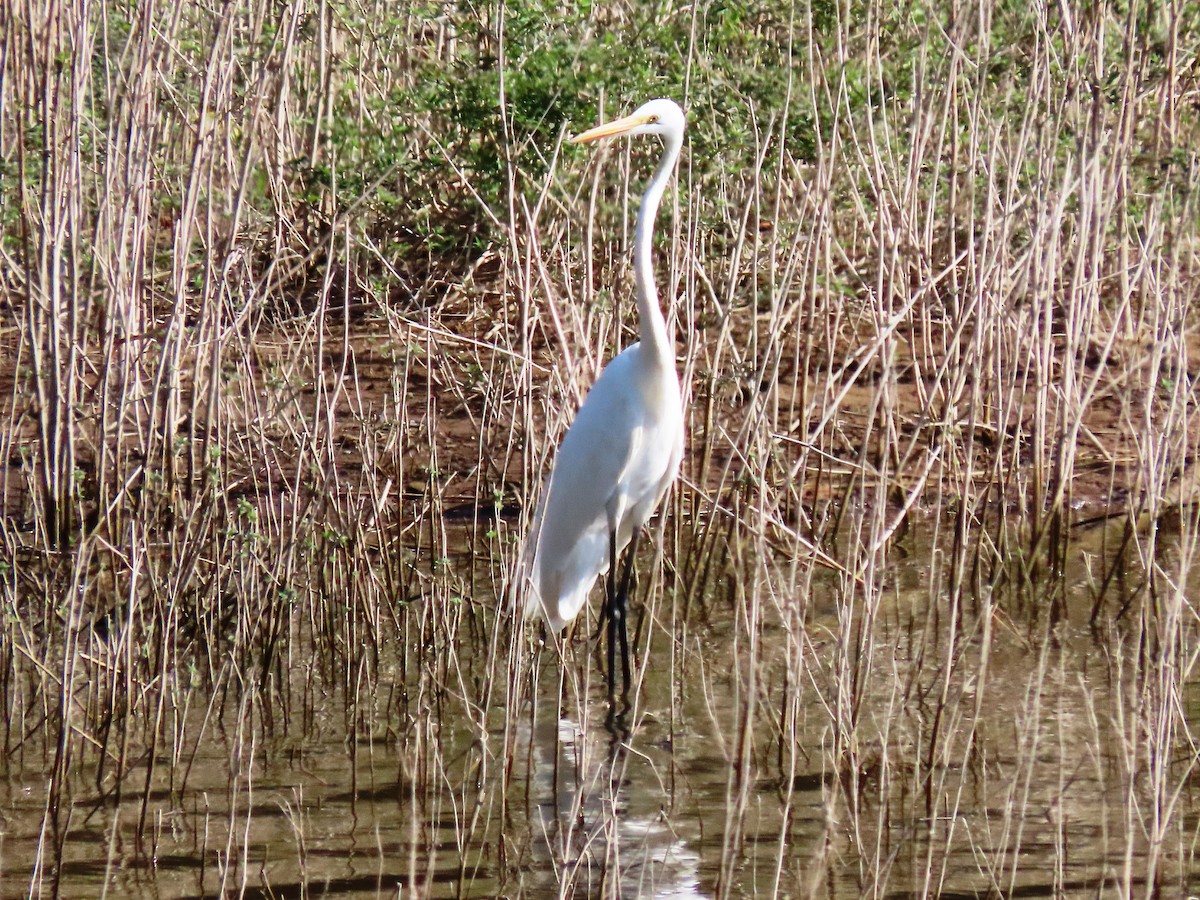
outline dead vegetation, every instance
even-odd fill
[[[1194,719],[1197,401],[1197,38],[1187,7],[784,5],[605,10],[603,19],[437,5],[395,13],[388,4],[44,5],[29,0],[0,10],[2,613],[6,827],[0,893],[460,895],[698,893],[1159,896],[1195,890]],[[632,333],[627,244],[644,157],[620,148],[592,163],[562,147],[563,132],[653,92],[671,93],[690,110],[691,139],[655,252],[689,403],[688,460],[643,565],[637,706],[627,746],[602,728],[601,680],[584,631],[544,645],[501,606],[540,472],[597,369]],[[620,98],[575,94],[570,80],[594,72],[605,30],[677,60],[657,77],[629,69]]]

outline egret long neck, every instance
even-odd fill
[[[682,135],[667,135],[664,140],[664,153],[652,178],[643,195],[636,225],[634,255],[634,268],[642,347],[652,351],[656,359],[674,368],[674,342],[668,334],[663,313],[659,303],[652,262],[652,240],[654,224],[666,184],[676,164],[682,146]]]

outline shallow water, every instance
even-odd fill
[[[286,668],[297,680],[286,700],[269,689],[177,685],[153,762],[133,756],[118,783],[113,759],[87,758],[70,773],[56,841],[45,802],[52,749],[21,744],[9,757],[3,789],[4,830],[0,844],[0,893],[171,898],[201,896],[655,896],[1055,896],[1144,894],[1152,876],[1166,895],[1200,890],[1194,846],[1198,831],[1191,772],[1196,757],[1182,728],[1200,711],[1200,695],[1188,684],[1174,699],[1180,714],[1153,736],[1154,684],[1120,634],[1100,640],[1084,626],[1091,605],[1082,569],[1072,575],[1067,619],[1052,639],[1000,608],[930,617],[930,549],[911,537],[899,548],[872,618],[874,641],[855,673],[857,693],[838,675],[847,615],[831,583],[817,582],[805,599],[759,590],[758,612],[734,611],[715,601],[688,616],[658,596],[642,634],[642,667],[627,733],[609,721],[602,674],[587,634],[534,652],[535,635],[518,640],[521,658],[536,665],[508,680],[507,643],[492,643],[490,628],[458,628],[456,655],[435,642],[413,657],[387,647],[352,702],[340,691],[314,692],[309,666],[293,658]],[[1159,832],[1152,874],[1147,851]],[[536,703],[523,696],[536,681]]]

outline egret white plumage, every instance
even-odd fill
[[[684,111],[670,99],[653,99],[632,114],[589,130],[571,140],[578,144],[619,136],[657,135],[663,141],[663,155],[643,195],[634,238],[634,270],[641,339],[624,350],[603,369],[562,442],[545,485],[539,510],[524,553],[529,563],[525,606],[527,614],[540,613],[556,632],[576,618],[598,576],[607,573],[608,683],[610,701],[615,697],[615,653],[619,642],[622,662],[623,697],[628,698],[630,677],[626,609],[638,537],[678,473],[683,452],[684,416],[673,342],[658,301],[651,259],[652,230],[664,189],[679,159],[685,128]],[[628,556],[618,581],[618,556],[628,545]]]

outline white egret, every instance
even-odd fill
[[[543,491],[540,507],[524,553],[529,563],[525,610],[528,615],[542,614],[552,630],[561,630],[579,614],[598,575],[607,573],[608,683],[610,703],[615,697],[615,647],[620,642],[624,700],[628,700],[630,676],[626,610],[634,557],[640,533],[678,473],[683,451],[684,416],[673,342],[659,304],[651,260],[652,229],[664,190],[677,162],[684,137],[685,119],[682,109],[674,101],[656,98],[626,117],[592,128],[572,139],[573,144],[620,136],[657,135],[663,142],[663,155],[643,195],[634,238],[634,271],[641,340],[625,349],[603,369],[564,438]],[[628,555],[619,582],[617,559],[628,544]]]

